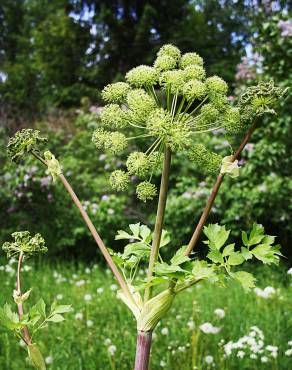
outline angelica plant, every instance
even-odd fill
[[[32,288],[22,293],[21,272],[23,261],[34,255],[48,252],[44,240],[40,234],[31,236],[29,231],[22,231],[12,233],[13,242],[5,242],[1,249],[6,253],[8,258],[18,258],[16,274],[16,288],[13,292],[13,298],[17,308],[17,314],[12,308],[10,304],[6,303],[4,307],[0,307],[0,325],[6,329],[13,332],[17,338],[21,339],[25,343],[30,364],[36,369],[41,370],[45,370],[46,366],[41,352],[38,345],[35,340],[39,331],[47,326],[51,323],[59,323],[64,321],[63,314],[71,311],[71,305],[59,305],[54,301],[47,313],[45,301],[41,297],[36,304],[24,310],[24,302],[28,306],[28,300],[31,294]],[[35,131],[32,139],[26,142],[33,143],[34,139],[39,140],[37,133]],[[27,147],[25,144],[23,147],[25,152]],[[25,134],[30,134],[30,131]]]
[[[228,84],[218,76],[206,76],[203,59],[194,52],[182,55],[179,49],[172,45],[164,45],[159,51],[153,66],[139,66],[126,73],[125,82],[110,84],[101,92],[106,104],[100,116],[101,124],[93,133],[92,141],[96,148],[121,157],[124,165],[111,173],[108,180],[115,191],[125,191],[135,185],[137,198],[144,202],[157,199],[157,212],[153,233],[148,226],[138,223],[129,225],[130,231],[119,230],[115,239],[128,241],[122,254],[106,247],[74,191],[64,175],[60,163],[50,151],[42,152],[39,147],[47,142],[38,131],[24,130],[17,133],[8,143],[8,151],[12,160],[17,162],[27,154],[31,154],[45,165],[55,181],[59,179],[77,207],[120,286],[119,297],[127,306],[137,320],[137,344],[135,370],[148,370],[152,333],[158,323],[169,310],[177,294],[203,280],[222,285],[229,279],[236,279],[246,291],[255,286],[255,276],[237,267],[254,258],[266,264],[278,263],[280,254],[279,246],[274,245],[274,237],[265,234],[262,226],[255,223],[249,235],[243,232],[242,237],[243,247],[237,248],[234,243],[226,244],[231,231],[218,224],[204,226],[225,174],[235,179],[241,174],[237,160],[265,113],[274,114],[278,101],[285,97],[286,91],[274,85],[272,81],[260,83],[256,86],[248,88],[235,105],[228,101]],[[171,158],[182,151],[203,173],[217,175],[216,182],[191,239],[187,245],[179,245],[171,259],[164,260],[160,249],[170,243],[170,237],[163,227],[171,167]],[[211,151],[200,142],[201,135],[206,135],[215,130],[222,132],[222,138],[230,138],[230,155],[223,157],[218,153]],[[199,260],[192,252],[203,230],[207,238],[205,242],[208,252],[205,260]],[[232,146],[232,136],[242,137],[241,143],[235,150]],[[137,272],[147,263],[147,274],[142,280]],[[161,174],[160,189],[156,188],[154,177]],[[138,150],[140,140],[148,146],[145,150]]]

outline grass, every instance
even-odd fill
[[[231,284],[224,288],[220,288],[204,283],[178,296],[171,310],[155,331],[152,350],[152,370],[164,369],[171,370],[197,370],[218,369],[222,370],[249,369],[287,370],[289,366],[289,358],[284,352],[289,348],[288,341],[292,339],[290,310],[291,306],[291,286],[285,267],[275,269],[264,267],[255,271],[259,287],[272,286],[278,291],[268,299],[258,297],[254,292],[246,293],[236,284]],[[135,324],[134,320],[123,304],[116,299],[116,286],[109,272],[96,265],[86,269],[84,265],[75,266],[67,264],[57,265],[41,265],[23,273],[23,289],[34,287],[30,300],[33,304],[40,296],[49,303],[56,299],[62,304],[72,304],[75,311],[67,315],[67,320],[60,324],[51,324],[50,330],[46,329],[40,334],[38,342],[44,355],[51,364],[47,365],[48,369],[57,370],[67,370],[123,369],[128,370],[133,368],[135,348]],[[0,370],[27,370],[32,369],[25,360],[26,353],[17,339],[0,328]],[[264,332],[264,352],[256,354],[257,359],[251,359],[249,351],[243,349],[244,357],[238,358],[239,347],[230,357],[224,357],[224,344],[229,341],[236,341],[241,337],[248,334],[250,327],[255,325]],[[7,301],[13,305],[12,296],[15,278],[14,265],[3,265],[0,269],[1,289],[0,302],[1,306]],[[222,330],[217,334],[204,334],[198,327],[205,322],[209,322]],[[279,347],[277,357],[273,358],[265,348],[268,344]],[[223,308],[226,316],[221,319],[214,314],[215,308]],[[213,356],[213,364],[206,363],[206,356]],[[262,357],[267,357],[268,363],[262,363]]]

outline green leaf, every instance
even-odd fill
[[[209,267],[207,261],[205,261],[195,260],[193,264],[192,274],[193,274],[196,279],[210,278],[214,273],[212,267]]]
[[[48,321],[52,322],[57,323],[61,322],[65,320],[63,316],[59,314],[54,314],[54,315],[48,318],[47,321]]]
[[[176,265],[170,265],[164,262],[162,263],[156,263],[155,267],[155,271],[158,275],[162,275],[175,272],[180,272],[184,271],[180,266]]]
[[[279,252],[280,246],[278,245],[274,247],[273,247],[267,244],[260,244],[254,248],[250,251],[255,257],[256,258],[261,261],[265,264],[269,264],[273,263],[274,264],[278,264],[279,260],[279,256],[281,255],[280,250]]]
[[[190,258],[184,254],[188,246],[182,246],[175,254],[170,261],[172,265],[180,265],[190,260]]]
[[[153,276],[150,281],[150,282],[145,281],[147,282],[143,285],[144,288],[147,287],[155,286],[167,283],[168,281],[169,283],[169,279],[165,277],[155,276]]]
[[[134,255],[140,258],[151,255],[150,254],[150,250],[151,250],[149,246],[143,242],[136,242],[138,243],[133,243],[129,244],[125,247],[124,252],[122,256],[122,258],[127,258],[131,255]]]
[[[248,240],[247,233],[244,231],[242,231],[242,240],[244,245],[247,246],[248,246]]]
[[[260,243],[261,241],[264,237],[264,228],[262,225],[254,223],[249,237],[248,246],[251,246]]]
[[[140,223],[135,223],[137,224],[130,224],[129,227],[132,232],[134,237],[137,238],[139,237],[140,227]]]
[[[17,313],[12,311],[10,305],[6,303],[3,308],[0,308],[0,324],[4,327],[9,330],[15,330],[23,328],[23,326],[25,326],[26,325],[20,322],[19,323],[19,318]]]
[[[161,241],[160,239],[160,244],[159,248],[160,248],[168,244],[169,244],[170,240],[170,236],[168,232],[166,230],[162,230]]]
[[[237,271],[239,272],[235,272],[233,275],[234,278],[239,281],[242,286],[244,290],[249,291],[250,289],[255,287],[255,282],[256,280],[254,276],[250,273],[243,271]]]
[[[213,249],[207,254],[207,258],[211,260],[212,262],[217,263],[223,264],[224,262],[223,258],[221,254],[218,249]]]
[[[36,304],[36,306],[35,304],[36,309],[42,317],[46,317],[46,305],[43,299],[41,298]]]
[[[275,240],[275,236],[265,235],[262,241],[262,244],[266,244],[271,245],[273,244]]]
[[[227,230],[226,231],[225,226],[221,226],[217,224],[210,224],[207,226],[205,226],[203,231],[208,238],[210,242],[210,247],[213,248],[213,246],[218,250],[224,245],[228,238],[231,230]]]
[[[247,260],[252,259],[252,255],[247,248],[243,247],[241,247],[241,253],[245,260]]]
[[[241,253],[239,252],[235,252],[231,253],[228,259],[227,263],[232,266],[238,265],[242,264],[245,260]]]
[[[234,251],[235,244],[233,243],[228,245],[224,248],[222,255],[223,257],[228,256]]]
[[[53,304],[51,306],[51,315],[54,314],[59,314],[68,313],[73,311],[71,305],[58,305],[57,302],[53,302]]]
[[[138,256],[132,255],[131,256],[127,261],[126,259],[125,266],[125,267],[130,268],[132,268],[137,265],[137,264],[140,260],[140,258],[136,257]]]
[[[122,230],[118,230],[118,234],[115,236],[115,240],[128,239],[132,239],[133,236]]]
[[[140,228],[140,236],[142,237],[143,241],[147,242],[145,243],[150,243],[152,239],[151,230],[145,225],[141,225]]]

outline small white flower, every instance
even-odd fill
[[[268,358],[266,356],[262,356],[264,357],[261,357],[261,362],[263,363],[267,363],[268,362]]]
[[[19,342],[19,344],[21,347],[25,347],[26,345],[26,343],[21,339]]]
[[[90,268],[86,267],[88,268],[85,268],[85,273],[88,274],[91,272]]]
[[[78,281],[74,284],[78,287],[80,287],[84,285],[85,284],[85,280],[81,280],[79,281]]]
[[[287,272],[288,275],[292,275],[292,266]]]
[[[115,353],[117,349],[115,345],[110,345],[108,348],[108,350],[109,354],[113,356]]]
[[[208,334],[216,334],[222,329],[214,326],[210,323],[207,322],[199,326],[200,329],[203,333]]]
[[[63,299],[63,295],[62,294],[58,294],[56,297],[57,300],[62,300]]]
[[[49,356],[45,358],[45,363],[48,364],[48,365],[53,363],[53,359],[52,356]]]
[[[214,361],[213,356],[209,355],[205,356],[205,362],[208,364],[212,364]]]
[[[288,345],[291,346],[292,346],[292,340],[290,340],[289,342],[288,340]]]
[[[277,352],[278,351],[278,347],[276,346],[271,345],[267,345],[266,347],[266,351],[267,350],[271,352]]]
[[[112,284],[110,287],[110,288],[112,291],[116,291],[118,288],[119,287],[115,284]]]
[[[84,300],[87,301],[91,301],[92,299],[92,298],[91,294],[85,294],[84,296]]]
[[[187,325],[190,330],[194,330],[195,326],[195,324],[193,320],[189,320],[191,321],[188,321]]]
[[[245,352],[243,351],[239,351],[238,350],[237,357],[242,359],[245,355]]]
[[[88,328],[89,327],[92,327],[94,323],[93,322],[92,320],[87,320],[86,324]]]
[[[104,291],[105,290],[101,287],[99,288],[97,288],[97,292],[98,294],[102,294]]]
[[[111,339],[110,338],[106,338],[104,342],[105,344],[105,345],[109,346],[111,343]]]
[[[83,320],[83,314],[79,312],[79,313],[76,314],[75,317],[76,320]]]
[[[110,216],[111,215],[114,214],[114,210],[110,208],[109,208],[107,212]]]
[[[289,357],[292,355],[292,348],[289,349],[285,351],[285,355]]]
[[[162,328],[161,330],[161,334],[166,336],[167,334],[168,336],[169,332],[168,328],[164,327],[166,328]]]
[[[256,354],[252,353],[250,356],[251,359],[257,359],[257,358]]]
[[[224,309],[218,308],[214,310],[214,314],[221,319],[225,317],[225,313]]]
[[[167,366],[166,365],[166,362],[162,360],[160,362],[160,366],[163,367]]]

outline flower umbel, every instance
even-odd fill
[[[10,139],[7,146],[7,152],[10,157],[14,162],[18,162],[22,157],[33,151],[39,152],[39,147],[38,149],[39,144],[47,141],[47,138],[40,136],[40,132],[38,130],[28,129],[23,129],[19,131],[12,137]]]
[[[6,253],[9,258],[18,254],[23,253],[25,257],[28,257],[35,254],[42,253],[46,253],[48,249],[45,246],[45,242],[40,234],[36,234],[32,237],[29,231],[23,231],[19,232],[15,232],[11,235],[15,242],[5,242],[2,246],[2,250]]]
[[[104,127],[111,129],[130,129],[134,137],[126,137],[124,133],[116,131],[110,131],[100,127],[93,132],[92,140],[97,149],[106,150],[113,154],[120,154],[127,148],[135,147],[134,152],[127,155],[126,170],[119,169],[113,172],[110,178],[110,183],[115,190],[121,191],[126,189],[131,175],[137,176],[145,180],[136,186],[136,194],[139,199],[144,201],[153,199],[157,192],[151,178],[162,168],[163,154],[167,148],[172,152],[186,152],[190,160],[196,163],[201,171],[208,173],[219,174],[222,163],[222,157],[218,154],[210,151],[200,144],[196,144],[198,134],[203,134],[222,128],[224,133],[237,134],[247,129],[255,117],[265,112],[271,112],[275,102],[285,94],[284,90],[274,86],[273,82],[265,83],[261,82],[258,86],[250,88],[241,97],[236,107],[227,99],[228,85],[221,77],[215,75],[207,77],[202,57],[193,51],[182,55],[179,49],[175,45],[168,44],[161,47],[154,62],[153,66],[141,65],[130,70],[125,76],[126,82],[120,82],[108,85],[103,89],[102,96],[107,104],[101,114],[101,121]],[[236,177],[238,168],[231,169],[224,161],[222,170]],[[143,140],[142,144],[146,143],[148,149],[144,151],[137,148],[136,140]]]

